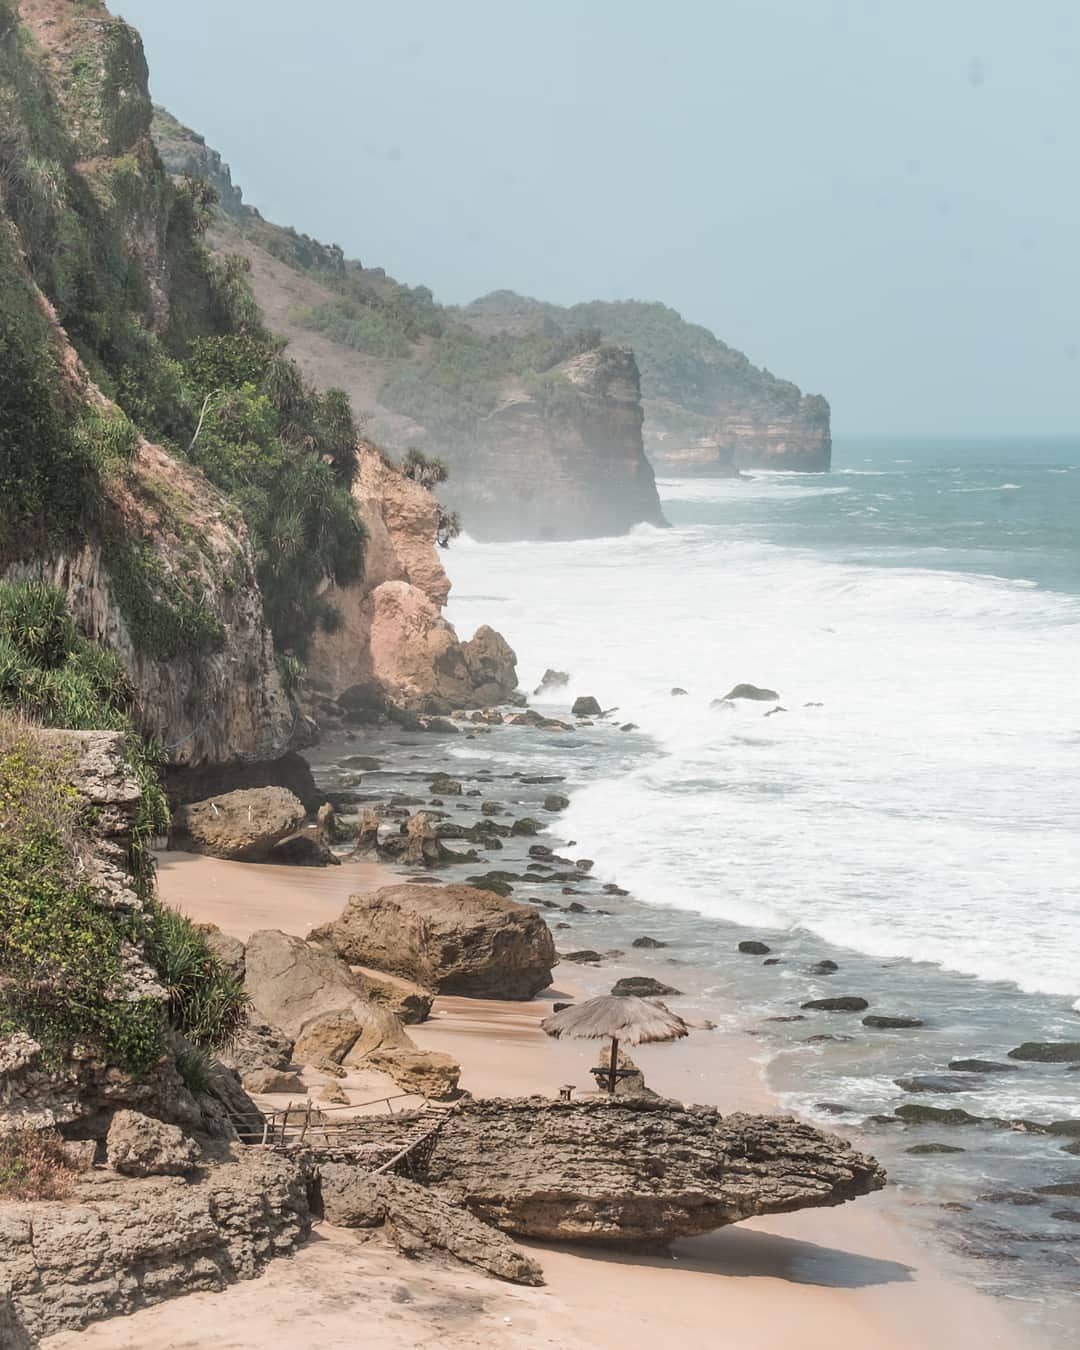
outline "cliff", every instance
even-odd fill
[[[659,500],[642,444],[640,390],[633,355],[604,349],[590,361],[575,363],[575,358],[600,344],[575,332],[521,341],[478,334],[472,325],[435,302],[428,288],[404,286],[377,269],[344,258],[343,251],[266,221],[244,202],[219,154],[160,108],[155,115],[154,137],[165,164],[173,175],[199,174],[214,186],[222,202],[210,238],[219,254],[243,257],[255,295],[273,331],[288,339],[290,352],[310,381],[345,389],[369,436],[397,455],[414,446],[445,461],[451,475],[443,496],[459,511],[464,529],[481,538],[579,537],[623,533],[638,522],[663,523]]]
[[[0,342],[0,471],[7,507],[0,529],[0,575],[48,577],[63,589],[82,631],[118,652],[132,679],[140,728],[167,743],[177,762],[267,757],[283,752],[293,732],[294,715],[281,687],[255,573],[255,560],[242,515],[193,467],[147,439],[114,400],[121,396],[135,412],[147,386],[173,375],[164,347],[221,324],[212,282],[187,223],[190,201],[173,191],[151,145],[147,69],[138,35],[99,6],[0,2]]]
[[[657,470],[673,474],[729,475],[743,468],[770,468],[803,471],[827,471],[831,460],[830,407],[822,395],[804,395],[797,386],[753,365],[744,354],[724,344],[705,328],[685,321],[676,311],[661,304],[636,301],[587,302],[564,308],[499,290],[466,306],[460,314],[477,332],[491,338],[503,334],[521,341],[535,334],[595,332],[608,340],[632,346],[640,366],[646,452]]]

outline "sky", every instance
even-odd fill
[[[563,304],[591,298],[662,300],[780,376],[831,399],[835,433],[1080,434],[1080,4],[1073,0],[524,0],[305,0],[114,0],[114,7],[144,33],[154,98],[204,135],[228,162],[248,201],[273,220],[343,246],[347,254],[457,304],[502,287]]]

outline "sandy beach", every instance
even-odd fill
[[[372,1238],[322,1225],[295,1257],[274,1261],[260,1278],[216,1294],[198,1294],[48,1340],[49,1350],[203,1350],[243,1350],[286,1344],[300,1350],[353,1350],[362,1325],[362,1344],[375,1350],[444,1346],[551,1347],[555,1350],[649,1350],[675,1343],[689,1350],[723,1346],[738,1350],[915,1350],[952,1344],[1010,1348],[1036,1345],[995,1300],[945,1278],[935,1270],[933,1253],[912,1240],[897,1221],[897,1199],[885,1192],[842,1207],[742,1223],[705,1237],[678,1242],[668,1254],[644,1255],[530,1245],[544,1269],[548,1284],[541,1289],[519,1289],[444,1261],[408,1261]],[[169,852],[161,857],[160,894],[198,921],[211,921],[242,938],[261,926],[301,933],[337,913],[348,894],[392,879],[383,868],[344,866],[323,871],[243,865]],[[520,1004],[440,997],[429,1022],[409,1030],[421,1045],[450,1052],[463,1064],[462,1085],[480,1096],[555,1093],[564,1082],[586,1090],[595,1046],[550,1041],[538,1028],[551,1000]],[[634,1052],[651,1086],[662,1093],[730,1108],[769,1109],[769,1097],[754,1065],[752,1037],[700,1031],[679,1045],[642,1047]],[[577,971],[563,967],[555,975],[560,992],[572,992]]]

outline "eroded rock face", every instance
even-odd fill
[[[234,1161],[209,1166],[205,1177],[193,1182],[173,1176],[135,1180],[95,1171],[82,1178],[70,1203],[7,1204],[0,1211],[0,1345],[28,1349],[41,1338],[60,1331],[79,1329],[103,1317],[121,1315],[184,1293],[221,1289],[239,1279],[254,1278],[272,1256],[289,1253],[311,1231],[306,1163],[261,1150],[238,1150]]]
[[[201,1155],[198,1146],[177,1127],[131,1110],[119,1110],[113,1117],[106,1139],[107,1155],[110,1166],[124,1175],[134,1177],[167,1176],[187,1176],[197,1167]]]
[[[528,999],[548,985],[556,958],[550,930],[532,908],[472,886],[456,885],[441,887],[407,884],[383,888],[371,895],[352,896],[340,919],[313,932],[312,937],[329,944],[346,962],[395,973],[441,992],[496,998]]]
[[[428,1189],[398,1176],[367,1176],[351,1165],[327,1164],[320,1169],[320,1186],[324,1215],[328,1222],[344,1227],[383,1227],[389,1240],[406,1255],[417,1256],[430,1249],[443,1250],[463,1262],[512,1282],[533,1285],[543,1284],[541,1267],[498,1230],[480,1221],[466,1210],[450,1204]]]
[[[178,845],[190,851],[206,853],[219,858],[251,862],[266,861],[275,845],[300,828],[305,816],[303,805],[291,792],[278,786],[254,789],[242,789],[214,798],[180,807],[173,816],[172,837]]]
[[[725,1117],[712,1108],[686,1108],[667,1100],[638,1097],[563,1103],[540,1098],[465,1102],[447,1121],[435,1145],[427,1176],[431,1185],[490,1224],[522,1236],[618,1245],[664,1244],[678,1237],[704,1233],[749,1217],[838,1204],[883,1187],[886,1175],[878,1163],[838,1138],[792,1118],[734,1114]]]

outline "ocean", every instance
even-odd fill
[[[603,736],[515,735],[500,741],[498,763],[510,771],[543,765],[573,789],[557,830],[594,861],[594,878],[629,889],[635,932],[643,921],[707,975],[697,995],[736,1002],[741,1026],[755,1025],[770,1082],[785,1103],[836,1128],[861,1128],[884,1158],[914,1220],[942,1233],[979,1283],[1021,1302],[1065,1343],[1075,1334],[1080,1251],[1080,1158],[1065,1150],[1080,1137],[1080,1071],[1007,1057],[1023,1041],[1080,1041],[1080,442],[866,440],[838,444],[831,475],[754,473],[744,480],[660,480],[669,530],[640,527],[624,538],[564,543],[479,544],[464,536],[446,556],[454,587],[448,615],[462,633],[489,622],[517,649],[522,687],[531,690],[547,666],[570,673],[570,686],[536,695],[532,706],[564,715],[573,696],[592,693],[611,713]],[[873,1012],[919,1019],[921,1028],[869,1031],[858,1016],[799,1012],[805,1000],[839,994],[866,998]],[[981,1119],[898,1126],[893,1110],[912,1103]],[[610,919],[575,919],[574,944],[623,944]],[[722,700],[740,681],[777,690],[779,704]],[[738,953],[736,940],[751,936],[769,945],[776,965]],[[473,742],[447,752],[459,770],[492,753]],[[983,1073],[948,1070],[951,1062],[978,1058],[1009,1067]],[[833,975],[812,970],[826,956],[840,967]],[[908,1152],[929,1141],[958,1152]]]

